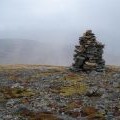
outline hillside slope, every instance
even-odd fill
[[[53,43],[46,43],[35,40],[17,39],[0,39],[0,64],[43,64],[60,65],[69,65],[72,61],[71,62],[72,56],[74,54],[70,54],[72,53],[72,49],[68,47],[66,46],[68,45],[54,45],[54,40]]]
[[[120,118],[120,68],[118,67],[107,66],[105,73],[98,73],[94,72],[87,74],[82,72],[78,73],[71,72],[67,67],[56,66],[26,65],[1,65],[0,68],[0,119],[3,120],[13,119],[22,120],[20,119],[36,120],[83,120],[81,119],[88,120],[114,120],[112,119],[119,120]]]

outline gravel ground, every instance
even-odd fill
[[[2,66],[1,64],[0,69],[0,120],[120,120],[120,67],[107,66],[104,73],[98,73],[94,71],[90,73],[78,72],[74,72],[70,71],[68,67],[54,66],[29,65],[8,65]]]

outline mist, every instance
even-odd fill
[[[120,43],[120,39],[119,41],[120,35],[120,1],[118,0],[60,0],[0,0],[0,64],[40,64],[63,65],[71,65],[73,61],[74,45],[78,44],[78,39],[87,29],[91,29],[95,33],[98,40],[105,44],[104,59],[106,60],[106,64],[120,65],[120,48],[119,50]]]

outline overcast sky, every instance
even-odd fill
[[[99,40],[103,42],[106,46],[105,51],[105,58],[107,59],[107,63],[110,64],[118,64],[120,65],[120,33],[120,0],[0,0],[0,38],[19,39],[23,39],[38,40],[44,43],[52,43],[56,45],[68,44],[68,45],[72,46],[72,45],[77,43],[78,41],[78,37],[82,35],[83,32],[87,29],[92,29],[93,31],[96,35],[98,39]]]

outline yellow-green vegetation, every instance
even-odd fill
[[[13,70],[18,69],[16,70],[21,69],[21,70],[30,69],[39,69],[41,67],[47,67],[47,69],[51,71],[52,70],[58,71],[65,70],[64,67],[65,66],[59,66],[45,65],[31,65],[27,64],[29,65],[25,64],[17,64],[15,65],[0,65],[0,71],[2,69],[7,70],[11,70],[12,69]]]
[[[70,96],[76,94],[81,94],[85,92],[86,92],[87,88],[87,85],[82,82],[83,78],[84,77],[77,74],[71,73],[69,73],[69,74],[65,76],[64,80],[70,81],[68,82],[70,83],[66,86],[61,87],[60,94],[61,95],[66,96]]]
[[[88,87],[84,84],[75,84],[71,86],[61,87],[60,94],[61,95],[66,96],[70,96],[74,94],[81,94],[85,92],[86,92],[87,88]]]
[[[0,92],[0,103],[4,102],[5,101],[4,94]]]
[[[64,75],[64,76],[59,79],[53,81],[52,79],[51,82],[59,82],[60,81],[64,83],[65,82],[69,82],[66,84],[61,86],[53,87],[52,86],[51,92],[61,94],[59,95],[66,96],[71,96],[75,94],[81,94],[85,92],[86,92],[88,87],[87,86],[84,82],[83,79],[84,81],[84,76],[81,76],[81,75],[69,72],[67,72],[69,73]]]

